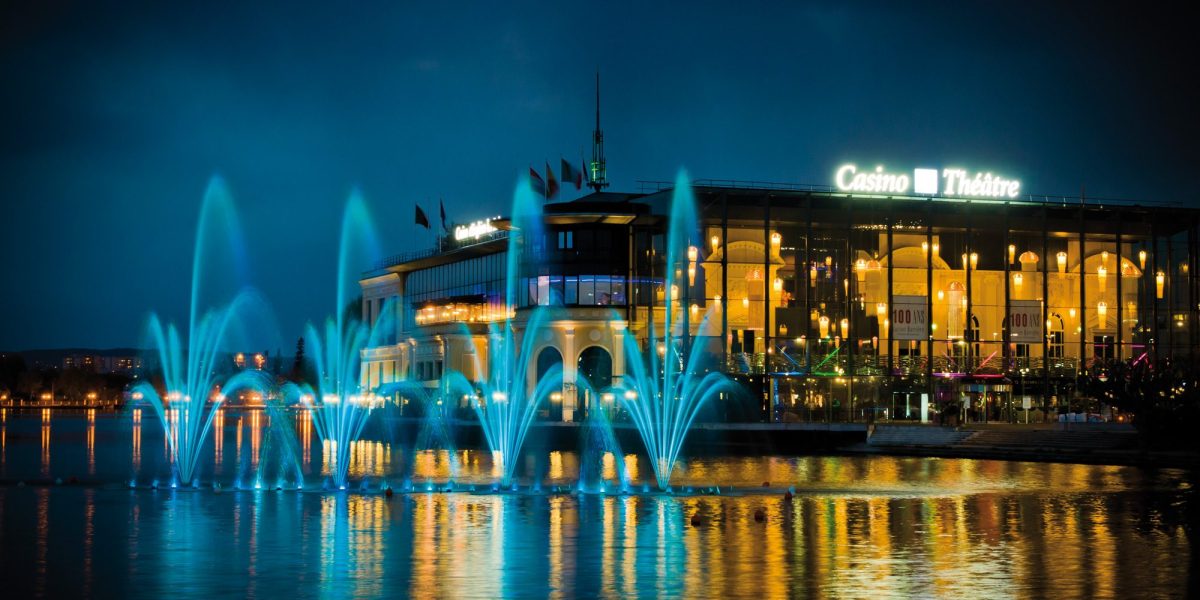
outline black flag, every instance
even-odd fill
[[[450,232],[447,226],[446,219],[446,214],[443,203],[441,199],[439,199],[439,203],[441,223],[442,228],[444,232],[448,234]]]
[[[430,228],[430,224],[425,214],[419,205],[415,205],[415,224],[420,225],[424,227],[428,230]]]

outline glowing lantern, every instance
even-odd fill
[[[876,308],[877,316],[881,319],[886,315],[887,309],[887,304],[883,302],[876,303]]]
[[[940,247],[938,242],[934,242],[932,246],[932,250],[935,257],[939,255],[939,249]]]
[[[817,281],[817,268],[814,264],[810,269],[810,286],[815,288]]]
[[[1069,316],[1072,320],[1075,319],[1077,313],[1076,309],[1073,307],[1068,310]]]
[[[742,302],[743,307],[744,309],[748,309],[750,305],[750,302],[748,297],[743,297]]]
[[[1008,262],[1011,264],[1015,262],[1016,251],[1016,247],[1013,243],[1008,246]]]
[[[829,331],[829,319],[827,316],[821,315],[818,321],[819,325],[819,333],[821,338],[825,338],[828,337]]]
[[[786,324],[780,324],[779,327],[779,335],[782,337],[786,337],[788,332],[788,328]]]
[[[849,322],[847,318],[843,318],[840,322],[841,336],[844,337],[848,337]]]
[[[1068,256],[1065,251],[1059,251],[1056,255],[1058,270],[1059,273],[1065,273],[1067,264],[1067,260]]]
[[[718,235],[713,235],[710,239],[711,246],[713,252],[716,252],[718,248],[720,243],[720,239]]]
[[[1147,256],[1147,252],[1144,250],[1140,250],[1138,254],[1140,266],[1141,270],[1145,271]]]
[[[695,285],[696,267],[694,262],[687,267],[689,285]]]
[[[924,257],[928,256],[929,245],[927,241],[923,241],[921,244],[921,248],[923,256]]]
[[[1023,282],[1023,275],[1020,273],[1013,273],[1013,282],[1015,286],[1020,287]]]
[[[1161,300],[1164,296],[1165,274],[1163,271],[1158,271],[1155,276],[1156,286],[1156,298]]]
[[[936,294],[937,300],[940,302],[944,300],[944,291],[942,290],[938,290]]]
[[[848,278],[847,278],[843,280],[844,294],[848,296],[849,292],[848,291],[849,286],[849,282]]]
[[[691,262],[695,262],[698,258],[698,248],[695,246],[689,246],[687,252],[688,260]]]
[[[771,244],[776,247],[780,246],[781,242],[781,235],[777,232],[771,233]]]
[[[1101,252],[1102,266],[1107,267],[1107,263],[1109,255],[1109,253],[1106,249]]]
[[[968,254],[964,252],[961,256],[962,263],[962,267],[964,271],[967,269],[968,263]]]
[[[783,279],[776,277],[773,282],[773,288],[775,292],[782,292],[783,288]]]
[[[1103,301],[1097,302],[1097,320],[1099,328],[1106,328],[1107,324],[1107,304]]]
[[[1107,270],[1105,266],[1099,266],[1097,270],[1097,274],[1098,284],[1102,290],[1105,286],[1106,282]]]
[[[825,258],[825,264],[827,268],[832,266],[832,256],[828,255]]]
[[[970,261],[971,269],[973,270],[977,268],[979,257],[975,251],[970,254]]]

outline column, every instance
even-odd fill
[[[577,407],[578,397],[576,384],[577,378],[577,359],[575,349],[575,331],[573,327],[562,329],[562,347],[563,367],[562,371],[563,377],[563,421],[567,422],[574,421],[574,413]]]

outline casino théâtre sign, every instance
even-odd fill
[[[969,172],[965,169],[953,168],[934,169],[930,168],[915,168],[910,172],[889,172],[881,165],[871,170],[861,170],[854,164],[843,164],[835,171],[835,187],[840,191],[872,193],[930,195],[941,195],[972,198],[1016,198],[1020,192],[1021,181],[996,175],[990,172]]]

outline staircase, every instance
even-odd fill
[[[947,427],[923,425],[876,425],[873,432],[868,439],[869,446],[884,447],[943,447],[956,445],[972,436],[975,432]]]
[[[1087,451],[1122,450],[1136,447],[1137,439],[1136,434],[1131,432],[1099,431],[1069,431],[1045,429],[1000,428],[1002,429],[982,429],[957,443],[955,447],[963,449],[991,448],[1032,452],[1043,451]]]

